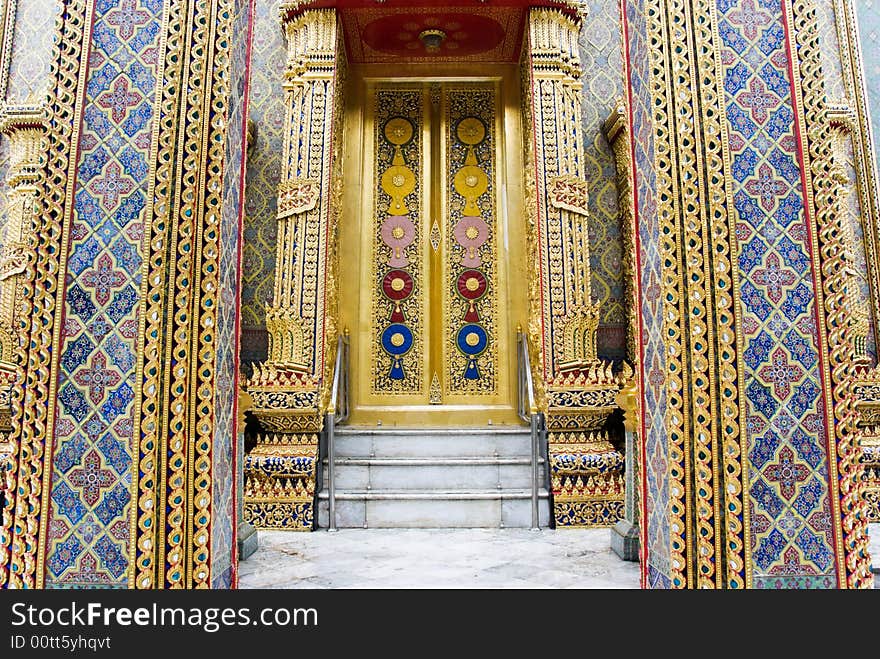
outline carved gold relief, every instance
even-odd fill
[[[876,367],[870,370],[866,369],[857,374],[853,391],[858,412],[859,440],[861,451],[860,461],[863,469],[862,484],[865,516],[868,522],[876,523],[880,521],[880,368]]]
[[[615,399],[619,386],[609,364],[598,359],[596,341],[599,313],[591,298],[588,219],[588,194],[584,166],[579,77],[581,73],[577,41],[580,19],[560,9],[541,9],[530,9],[527,42],[523,76],[525,115],[533,135],[524,143],[531,167],[527,167],[525,187],[531,194],[533,170],[537,172],[530,212],[536,229],[535,261],[537,285],[531,293],[533,307],[541,316],[530,321],[530,332],[539,336],[543,366],[539,379],[546,388],[546,420],[551,433],[549,448],[555,516],[558,525],[614,525],[623,511],[623,456],[609,443],[579,442],[584,432],[601,433],[610,415],[617,407]],[[599,462],[605,465],[603,473],[594,473]]]
[[[263,435],[245,460],[245,519],[259,528],[281,528],[305,530],[312,529],[318,434],[322,429],[326,400],[325,345],[331,345],[335,330],[335,282],[330,276],[335,266],[335,232],[341,194],[339,146],[341,142],[341,93],[344,76],[344,56],[336,60],[342,43],[334,9],[296,11],[289,7],[281,13],[288,49],[284,84],[287,108],[283,165],[278,191],[278,230],[274,298],[265,313],[269,344],[268,362],[256,365],[247,385],[252,414],[269,434]]]
[[[320,194],[320,186],[318,181],[293,179],[281,182],[279,186],[277,206],[278,211],[277,218],[282,219],[313,210],[317,204]]]
[[[12,544],[7,542],[15,509],[16,469],[21,439],[13,431],[13,387],[24,379],[17,352],[27,344],[20,317],[23,291],[22,279],[29,264],[33,262],[34,233],[39,210],[43,139],[47,117],[44,107],[34,106],[4,107],[0,113],[0,139],[8,139],[10,156],[5,184],[8,190],[6,201],[6,216],[0,219],[3,232],[3,247],[0,251],[0,518],[3,526],[2,541],[5,545],[0,552],[0,559],[4,559]],[[0,586],[6,582],[6,560],[0,560]]]

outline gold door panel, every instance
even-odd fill
[[[423,186],[425,93],[418,89],[378,89],[373,96],[374,115],[372,119],[373,203],[369,206],[372,212],[372,247],[369,263],[372,312],[370,322],[371,348],[371,394],[380,396],[386,395],[420,399],[426,394],[427,354],[425,350],[427,322],[427,307],[425,301],[426,277],[430,277],[430,268],[426,266],[423,246],[425,241],[424,212],[426,206]]]
[[[511,381],[515,381],[513,337],[517,320],[506,313],[509,295],[503,220],[499,211],[499,191],[504,189],[501,97],[499,81],[367,82],[361,112],[357,114],[362,142],[347,144],[346,158],[361,153],[360,198],[349,192],[343,228],[341,256],[357,254],[360,276],[355,280],[351,262],[341,264],[341,318],[352,331],[352,424],[415,426],[517,424]],[[359,308],[356,319],[344,308],[348,299]],[[359,290],[353,295],[350,288],[360,282]]]
[[[445,332],[443,347],[443,393],[445,399],[490,399],[498,393],[498,355],[503,346],[503,334],[498,332],[498,235],[496,205],[496,92],[494,88],[447,88],[442,96],[443,113],[442,134],[444,138],[442,158],[445,181],[441,205],[441,217],[445,219],[443,247],[443,321]]]

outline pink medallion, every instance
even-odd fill
[[[479,217],[465,217],[457,223],[454,229],[454,235],[459,244],[466,248],[461,262],[464,267],[477,267],[482,263],[479,254],[479,249],[488,239],[488,227],[485,221]]]
[[[388,216],[381,226],[381,237],[385,244],[392,248],[392,253],[388,260],[388,265],[394,267],[405,267],[410,264],[405,249],[415,241],[415,228],[409,216]]]

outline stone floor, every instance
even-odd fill
[[[240,588],[492,588],[639,588],[639,569],[636,563],[621,561],[609,548],[609,529],[593,529],[532,532],[524,529],[344,529],[334,533],[320,531],[312,533],[259,532],[259,550],[240,565]]]
[[[524,529],[345,529],[335,533],[259,532],[259,550],[240,565],[240,588],[599,588],[630,589],[639,587],[639,565],[621,561],[609,550],[609,529],[593,529],[532,532]],[[870,524],[869,529],[871,555],[880,567],[880,524]]]

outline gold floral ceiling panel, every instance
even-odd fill
[[[344,3],[357,5],[341,12],[349,61],[355,64],[389,63],[404,60],[411,62],[449,62],[464,59],[480,62],[513,62],[518,59],[522,40],[525,7],[523,3],[511,3],[507,6],[489,6],[476,2],[463,6],[451,6],[437,2],[428,3]]]
[[[446,6],[409,6],[405,7],[384,5],[344,10],[342,16],[349,61],[353,63],[389,63],[404,60],[415,63],[434,62],[447,62],[465,59],[469,61],[492,62],[517,61],[522,39],[525,10],[522,6],[487,6],[475,3],[471,6],[450,7]]]

